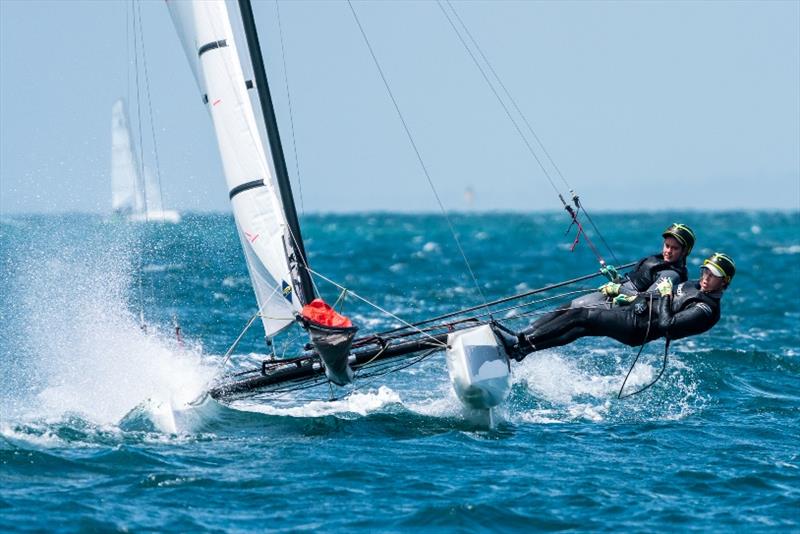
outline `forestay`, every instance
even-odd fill
[[[246,42],[236,42],[225,2],[168,2],[168,7],[206,105],[213,121],[237,227],[267,335],[271,336],[292,323],[303,304],[298,286],[293,279],[287,257],[292,249],[292,242],[275,179],[275,165],[260,133],[248,90],[252,85],[245,78],[237,46],[245,50]]]

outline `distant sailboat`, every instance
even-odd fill
[[[176,210],[164,210],[159,188],[151,172],[145,167],[142,174],[130,131],[128,117],[123,99],[118,99],[112,107],[112,120],[111,137],[112,151],[111,162],[112,208],[114,214],[133,222],[159,222],[178,223],[182,218]]]

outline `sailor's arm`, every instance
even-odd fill
[[[684,309],[673,313],[672,306],[673,295],[668,295],[660,299],[658,310],[658,323],[660,330],[673,339],[677,339],[702,333],[710,329],[714,324],[713,312],[710,306],[701,302],[692,303]]]
[[[661,272],[654,282],[645,291],[639,292],[630,281],[619,284],[607,284],[599,289],[603,294],[610,297],[615,297],[619,295],[623,295],[631,301],[636,297],[640,295],[657,295],[659,292],[657,286],[668,280],[676,287],[681,282],[679,273],[672,270],[666,270]],[[602,290],[609,286],[614,286],[609,289]]]
[[[657,295],[659,292],[658,286],[669,280],[673,287],[678,286],[681,282],[679,273],[673,270],[665,270],[660,272],[653,284],[646,289],[643,293]]]

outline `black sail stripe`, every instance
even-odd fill
[[[227,46],[227,42],[223,38],[223,40],[216,41],[208,43],[200,47],[198,51],[198,56],[202,56],[206,52],[215,49]]]
[[[229,198],[232,199],[236,195],[251,189],[264,186],[265,184],[263,179],[260,179],[241,184],[232,189],[229,193]]]

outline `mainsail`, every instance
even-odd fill
[[[280,191],[277,168],[285,168],[276,129],[270,133],[270,150],[266,149],[248,91],[254,87],[254,82],[245,78],[239,50],[250,51],[247,43],[236,41],[225,2],[192,1],[182,2],[167,1],[167,5],[203,98],[212,118],[235,219],[266,333],[270,337],[292,323],[304,304],[315,297],[305,266],[305,257],[290,190]],[[264,98],[253,97],[264,108]],[[266,77],[261,82],[266,91]],[[287,219],[287,204],[291,211]],[[255,71],[259,65],[250,65]]]

